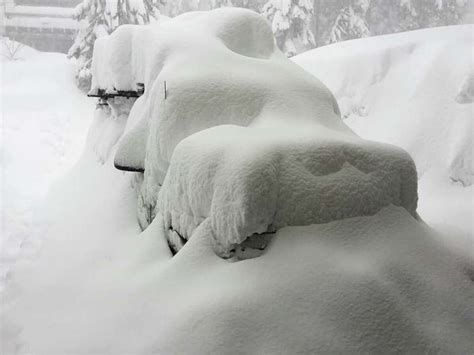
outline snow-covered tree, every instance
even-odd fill
[[[264,0],[200,0],[200,8],[211,7],[209,8],[230,7],[238,7],[250,9],[260,13],[262,6],[266,1]]]
[[[119,25],[125,23],[146,23],[159,14],[158,9],[164,14],[173,17],[188,11],[205,10],[228,6],[249,8],[264,15],[270,22],[278,45],[286,55],[291,56],[320,45],[356,38],[413,30],[421,28],[456,24],[469,21],[466,15],[474,0],[84,0],[76,9],[76,17],[81,23],[81,29],[74,44],[70,50],[69,55],[78,59],[77,81],[80,87],[87,89],[90,84],[90,68],[93,44],[97,37],[111,32]]]
[[[262,6],[266,1],[264,0],[194,0],[194,5],[196,9],[203,10],[208,10],[223,7],[238,7],[250,9],[260,13]]]
[[[76,82],[80,89],[87,91],[90,87],[91,81],[91,65],[94,43],[97,38],[111,33],[114,29],[123,24],[146,24],[158,18],[160,13],[159,8],[164,4],[165,0],[85,0],[75,8],[74,18],[80,22],[80,29],[72,46],[69,51],[68,56],[77,58]]]
[[[211,4],[212,8],[227,7],[233,7],[234,5],[232,0],[211,0]]]
[[[365,19],[365,15],[370,5],[370,0],[356,0],[351,4],[341,9],[329,33],[327,43],[332,43],[350,39],[366,37],[370,36],[370,31],[367,23]]]
[[[355,38],[413,30],[421,28],[462,23],[472,23],[474,15],[469,18],[466,14],[473,2],[472,0],[172,0],[167,3],[165,14],[175,16],[187,11],[206,10],[227,6],[247,8],[263,14],[270,22],[279,47],[289,56],[325,44]]]
[[[268,0],[262,8],[262,12],[270,22],[279,47],[288,56],[292,56],[298,53],[311,48],[315,46],[315,41],[311,27],[311,23],[313,15],[313,0]]]
[[[166,4],[166,9],[165,11],[168,16],[174,17],[184,12],[190,11],[189,4],[190,0],[171,0],[173,1],[168,1]]]
[[[373,35],[387,34],[424,28],[438,26],[452,25],[466,22],[465,16],[469,11],[469,0],[372,0],[371,5],[366,15],[366,19]]]
[[[420,27],[430,27],[447,25],[459,23],[467,7],[467,0],[421,0],[413,1],[415,6],[419,7],[418,13],[419,15]]]

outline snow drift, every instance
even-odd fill
[[[473,142],[472,117],[473,113],[474,71],[472,60],[472,44],[474,40],[474,26],[466,25],[429,29],[345,42],[314,49],[291,59],[321,80],[336,96],[346,123],[363,137],[397,145],[408,151],[415,161],[420,177],[433,173],[442,174],[443,178],[452,180],[466,186],[472,185],[474,173],[472,150]]]
[[[276,48],[271,30],[262,16],[244,9],[220,9],[206,13],[189,13],[155,27],[122,26],[110,36],[97,40],[93,61],[93,90],[131,90],[139,81],[145,84],[145,96],[136,102],[137,108],[132,110],[130,120],[137,123],[123,139],[115,158],[115,166],[129,170],[144,170],[145,197],[153,210],[152,217],[158,213],[165,218],[164,226],[175,241],[176,234],[186,242],[199,225],[209,217],[216,251],[219,255],[226,256],[249,236],[275,230],[288,225],[307,225],[358,216],[376,214],[382,207],[392,204],[406,208],[410,214],[415,215],[417,199],[417,177],[415,167],[409,155],[395,147],[365,141],[356,136],[341,120],[336,100],[323,84],[290,61]]]
[[[291,59],[322,80],[336,96],[346,123],[358,134],[367,139],[372,139],[402,147],[414,158],[419,176],[419,197],[418,212],[427,223],[451,235],[450,241],[457,239],[465,245],[464,250],[471,250],[474,237],[472,218],[474,212],[473,161],[473,83],[472,44],[474,40],[474,25],[436,28],[344,42],[312,50]]]

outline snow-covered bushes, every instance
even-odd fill
[[[117,151],[114,164],[123,170],[145,171],[140,200],[146,207],[139,210],[148,212],[139,220],[153,219],[157,214],[165,219],[165,228],[170,230],[170,241],[178,235],[186,241],[191,237],[196,227],[208,217],[211,221],[215,249],[219,255],[228,256],[233,248],[251,235],[274,230],[289,225],[305,225],[376,213],[383,207],[392,204],[405,207],[413,216],[416,212],[417,186],[416,170],[410,157],[396,148],[362,141],[341,121],[337,104],[329,90],[316,79],[288,60],[277,48],[270,28],[264,18],[250,11],[241,9],[220,9],[205,13],[187,13],[158,26],[122,26],[110,36],[97,41],[93,61],[93,88],[126,90],[143,81],[146,94],[138,100],[131,113],[129,127]]]
[[[0,35],[0,56],[1,60],[0,61],[15,61],[20,59],[21,57],[21,53],[23,49],[25,46],[21,43],[14,41],[7,37],[1,37]]]

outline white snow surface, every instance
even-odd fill
[[[417,221],[404,208],[390,206],[369,217],[360,217],[305,227],[286,227],[277,232],[265,254],[257,258],[230,264],[215,255],[210,242],[211,225],[203,222],[191,239],[175,257],[171,257],[158,218],[141,235],[135,220],[135,198],[129,176],[114,169],[111,162],[101,167],[91,152],[86,152],[81,161],[51,194],[48,206],[53,220],[41,253],[36,260],[17,269],[4,299],[3,332],[4,352],[35,353],[74,353],[193,354],[366,352],[385,353],[397,350],[406,353],[435,352],[468,353],[474,344],[472,337],[473,320],[469,317],[474,299],[468,261],[447,249],[437,234],[427,226]]]
[[[99,114],[94,119],[81,160],[52,189],[42,208],[50,213],[41,251],[33,260],[24,260],[15,269],[2,299],[1,338],[2,353],[72,353],[195,354],[396,353],[470,353],[474,345],[473,339],[474,269],[466,248],[452,248],[450,235],[442,235],[416,219],[405,208],[389,205],[370,216],[361,216],[306,226],[284,227],[277,231],[265,253],[257,258],[231,263],[215,256],[211,238],[213,227],[210,218],[201,223],[189,241],[176,256],[172,257],[163,234],[163,218],[157,218],[144,232],[140,232],[136,220],[136,196],[131,184],[133,176],[115,169],[111,158],[117,149],[114,145],[118,123],[107,122],[113,117]],[[230,152],[241,138],[250,139],[266,126],[237,127],[233,125],[212,128],[184,139],[175,150],[176,154],[209,135],[214,137],[207,144],[220,146],[213,132],[228,131]],[[436,218],[443,218],[465,207],[454,204],[458,196],[440,190],[436,195],[426,194],[440,211],[431,210]],[[99,162],[96,144],[109,136],[104,165]],[[341,144],[343,135],[315,122],[321,131]],[[259,146],[264,148],[275,140],[280,145],[277,127]],[[144,97],[138,100],[132,111],[144,109]],[[300,146],[285,142],[285,158],[290,146],[297,153]],[[137,124],[137,118],[132,113],[126,126]],[[221,152],[228,154],[226,150],[210,149],[211,156]],[[318,132],[305,135],[295,128],[303,137],[318,136]],[[74,97],[76,91],[72,89],[63,92]],[[348,132],[347,140],[358,139]],[[445,204],[448,194],[453,204]],[[174,155],[168,173],[173,171]],[[391,132],[397,136],[396,126]]]
[[[464,25],[429,29],[345,42],[312,50],[292,58],[299,65],[322,80],[336,96],[346,123],[360,136],[396,145],[405,149],[414,158],[420,178],[419,185],[419,214],[429,224],[452,235],[462,235],[467,242],[467,249],[474,252],[474,223],[473,157],[474,75],[473,59],[474,25]]]
[[[415,161],[420,177],[437,169],[465,186],[472,185],[474,172],[473,163],[473,128],[472,124],[473,110],[474,72],[473,61],[474,25],[464,25],[422,30],[353,41],[349,41],[314,49],[291,59],[321,80],[336,96],[346,123],[357,133],[363,137],[397,145],[408,151]]]
[[[158,195],[158,188],[162,183],[157,208],[165,218],[164,227],[176,232],[187,240],[206,218],[210,217],[216,253],[226,255],[249,236],[290,225],[306,225],[357,216],[374,214],[389,204],[405,207],[414,216],[416,212],[417,194],[416,169],[409,155],[395,147],[367,142],[359,138],[342,122],[335,99],[324,85],[286,58],[275,45],[271,30],[264,18],[248,10],[224,8],[204,13],[190,13],[173,19],[159,26],[123,26],[111,35],[96,42],[93,63],[93,89],[122,90],[133,88],[133,83],[145,82],[146,94],[131,115],[141,115],[148,119],[148,135],[143,122],[124,137],[115,160],[116,165],[138,167],[137,151],[142,152],[144,145],[136,142],[148,140],[144,160],[145,187],[154,200]],[[213,126],[230,125],[206,131]],[[188,136],[186,143],[179,143]]]
[[[41,228],[37,216],[41,208],[41,202],[54,180],[65,173],[79,157],[83,149],[85,136],[91,121],[94,103],[77,90],[72,81],[73,75],[73,66],[67,59],[65,55],[53,53],[42,53],[23,45],[16,55],[17,60],[8,61],[2,58],[1,67],[1,156],[0,167],[2,171],[1,208],[2,213],[0,243],[1,256],[0,261],[0,290],[2,289],[11,267],[20,254],[21,250],[32,249],[41,234]],[[1,51],[7,50],[3,45]]]

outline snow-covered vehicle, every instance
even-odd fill
[[[122,26],[109,36],[96,41],[93,60],[93,92],[130,91],[143,82],[146,91],[131,106],[126,129],[115,154],[115,165],[118,169],[140,172],[138,213],[141,226],[145,228],[155,217],[162,219],[171,249],[176,252],[191,238],[198,228],[205,228],[212,239],[216,254],[230,258],[249,237],[259,240],[259,235],[269,233],[286,226],[318,224],[351,217],[373,215],[389,204],[404,207],[412,216],[416,216],[417,198],[417,175],[414,163],[406,152],[394,146],[363,140],[343,123],[336,100],[329,90],[317,79],[286,58],[277,48],[269,25],[260,15],[241,9],[219,9],[205,13],[187,13],[157,26]]]

